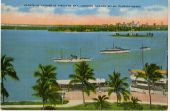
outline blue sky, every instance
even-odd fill
[[[5,3],[9,5],[17,6],[21,6],[26,3],[31,3],[38,4],[43,3],[48,4],[46,3],[51,4],[124,4],[132,5],[136,4],[134,5],[138,4],[136,5],[146,6],[156,4],[167,6],[168,3],[167,2],[169,1],[165,0],[2,0],[2,3]]]
[[[2,0],[1,2],[7,5],[18,7],[20,7],[20,11],[26,12],[28,11],[30,7],[25,7],[24,4],[57,4],[55,5],[61,4],[66,5],[71,4],[71,5],[75,4],[80,5],[90,5],[88,4],[102,5],[106,4],[107,5],[135,5],[140,6],[142,7],[138,10],[142,10],[144,6],[145,7],[153,5],[159,5],[167,7],[168,1],[166,0]],[[74,13],[79,14],[95,14],[96,11],[94,10],[82,10],[84,11],[80,10],[82,11],[77,11]],[[110,9],[110,13],[113,15],[119,15],[120,11],[119,13],[119,8],[108,8]],[[61,8],[54,12],[61,14],[62,13],[64,13],[62,9],[64,8]]]
[[[152,18],[160,16],[165,17],[167,16],[167,0],[2,0],[1,9],[2,9],[2,13],[8,13],[13,14],[20,13],[28,13],[47,14],[61,15],[64,14],[72,15],[83,16],[89,15],[104,16],[113,16],[132,17],[142,17],[146,16],[147,17],[152,16]],[[138,8],[130,8],[124,7],[126,8],[114,7],[110,7],[112,8],[106,7],[93,7],[87,8],[78,7],[80,8],[53,7],[32,7],[24,6],[25,4],[44,5],[80,5],[116,5],[116,6],[120,5],[137,6],[141,6]]]

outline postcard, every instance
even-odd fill
[[[1,3],[1,88],[1,109],[4,110],[167,110],[168,106],[168,4],[168,0],[78,0],[2,0]]]

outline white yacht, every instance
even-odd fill
[[[151,50],[151,48],[146,46],[143,46],[139,48],[144,51],[149,50]]]
[[[126,49],[119,47],[116,46],[116,48],[113,43],[113,48],[102,50],[101,49],[100,53],[107,54],[111,54],[122,53],[126,53],[130,52],[130,49]]]
[[[87,62],[91,61],[91,58],[89,58],[81,57],[81,48],[80,51],[80,57],[79,57],[75,55],[72,55],[71,53],[70,57],[66,58],[63,58],[61,53],[61,57],[59,58],[54,58],[53,61],[55,62],[68,63],[72,63],[86,61]]]

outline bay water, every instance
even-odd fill
[[[56,58],[61,57],[61,55],[65,58],[70,57],[70,54],[80,56],[80,49],[81,51],[81,57],[87,57],[93,59],[89,63],[94,70],[96,78],[102,78],[107,79],[109,74],[112,74],[113,70],[120,72],[123,77],[129,77],[130,74],[128,72],[129,69],[140,69],[143,67],[142,58],[142,52],[140,49],[141,45],[151,47],[151,50],[143,51],[143,57],[144,63],[155,63],[162,67],[162,69],[167,69],[167,45],[168,35],[167,31],[150,31],[154,34],[154,38],[115,38],[110,36],[116,32],[50,32],[42,30],[2,30],[1,42],[1,54],[4,55],[10,56],[14,58],[14,65],[20,80],[16,81],[8,77],[6,78],[5,85],[10,95],[7,101],[15,101],[38,100],[39,98],[32,96],[33,92],[32,87],[35,83],[36,79],[33,75],[38,68],[39,63],[44,65],[51,64],[55,65],[57,68],[57,79],[69,79],[68,76],[74,73],[74,63],[55,63],[52,59]],[[126,49],[130,49],[130,53],[116,54],[101,54],[100,50],[113,47],[113,42],[115,46],[121,47]],[[141,34],[145,34],[149,32],[142,31],[144,32],[138,32]],[[126,33],[125,31],[120,33]],[[129,82],[130,84],[130,77]]]

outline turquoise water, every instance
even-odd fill
[[[71,33],[61,32],[36,31],[24,30],[2,30],[2,53],[15,58],[14,65],[20,79],[20,81],[15,81],[7,78],[5,85],[10,94],[8,101],[31,100],[35,100],[39,99],[32,96],[33,92],[32,87],[35,83],[35,79],[33,76],[34,71],[37,69],[39,64],[54,64],[57,68],[57,79],[68,79],[69,74],[73,74],[74,68],[74,63],[56,63],[52,61],[52,58],[61,57],[61,49],[63,53],[63,57],[68,57],[72,54],[79,55],[81,47],[81,56],[88,57],[94,59],[90,63],[93,68],[95,72],[95,76],[98,78],[103,78],[107,79],[109,74],[110,74],[115,70],[121,73],[122,76],[129,76],[128,69],[138,69],[142,68],[142,51],[138,49],[142,46],[142,43],[147,46],[152,48],[148,51],[144,51],[144,62],[155,63],[159,65],[164,69],[168,68],[167,67],[167,43],[168,35],[166,31],[153,32],[155,37],[151,38],[114,38],[110,35],[115,32],[75,32]],[[131,49],[131,53],[119,54],[100,54],[99,51],[108,48],[112,47],[113,41],[116,46],[121,46],[119,47]],[[142,33],[148,33],[146,32],[139,32]]]

